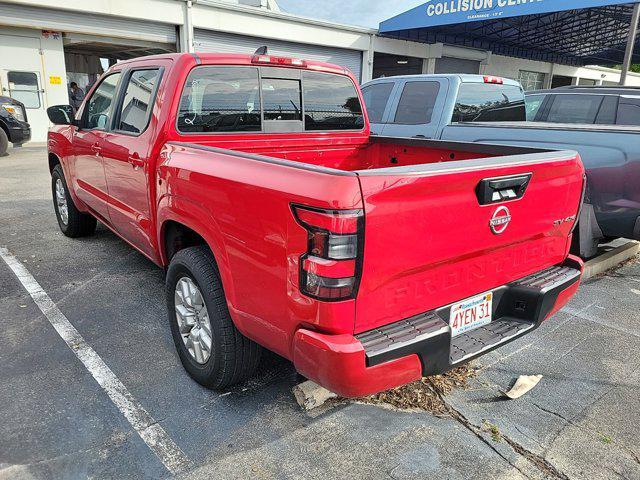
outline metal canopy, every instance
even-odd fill
[[[614,65],[623,63],[634,4],[640,1],[618,0],[603,1],[591,0],[572,1],[547,0],[434,0],[386,21],[380,24],[380,35],[427,43],[445,43],[489,50],[497,54],[548,62],[579,66],[592,64]],[[636,41],[632,63],[640,63],[640,41]],[[596,7],[567,9],[579,5],[602,5]],[[560,9],[565,7],[565,11],[550,11]],[[505,5],[501,11],[499,5]]]

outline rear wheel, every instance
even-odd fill
[[[210,250],[204,245],[181,250],[172,259],[166,275],[166,299],[173,339],[183,366],[196,381],[204,386],[214,389],[222,389],[247,379],[255,372],[260,359],[262,347],[242,335],[234,325],[229,313],[217,266]]]
[[[95,231],[97,223],[96,219],[90,215],[82,212],[77,209],[69,193],[67,185],[61,165],[56,165],[52,172],[52,191],[54,207],[59,226],[64,235],[71,238],[75,238],[90,235]]]
[[[5,131],[1,128],[0,129],[0,157],[8,155],[7,150],[8,152],[8,146],[9,144],[8,137]]]

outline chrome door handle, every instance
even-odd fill
[[[128,163],[132,165],[136,170],[144,166],[145,161],[141,159],[138,155],[139,154],[133,154],[128,157]]]
[[[96,144],[94,144],[90,147],[91,151],[95,153],[97,157],[98,156],[99,156],[101,152],[101,148],[97,142]]]

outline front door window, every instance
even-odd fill
[[[109,125],[112,113],[112,105],[114,101],[117,90],[118,83],[121,73],[115,73],[105,78],[95,91],[87,103],[85,108],[84,117],[84,127],[88,129],[105,130]]]

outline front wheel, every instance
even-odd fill
[[[259,363],[262,347],[241,334],[234,325],[229,313],[216,262],[210,250],[205,245],[181,250],[172,259],[166,275],[166,299],[173,339],[183,366],[195,381],[208,388],[221,389],[242,382],[254,373]]]
[[[97,223],[96,219],[90,215],[79,211],[75,205],[69,193],[67,185],[61,165],[56,165],[52,172],[52,191],[54,208],[59,226],[64,235],[71,238],[75,238],[90,235],[95,231]]]

